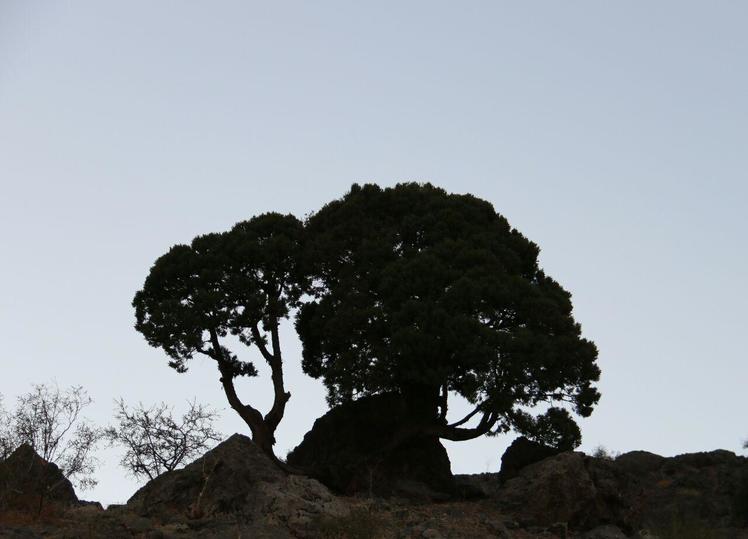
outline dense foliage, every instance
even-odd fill
[[[162,348],[171,359],[169,364],[180,373],[187,370],[189,360],[196,354],[204,355],[216,362],[223,388],[229,403],[251,429],[255,442],[271,455],[275,429],[283,416],[286,403],[290,397],[284,386],[279,330],[280,321],[289,315],[289,309],[296,306],[306,287],[306,281],[298,268],[298,256],[303,233],[303,224],[293,216],[270,213],[237,224],[228,232],[198,236],[188,245],[176,245],[154,263],[141,291],[135,295],[136,329],[143,334],[152,346]],[[264,415],[257,409],[241,400],[234,387],[234,378],[241,376],[257,376],[257,371],[252,361],[241,358],[225,344],[226,336],[235,335],[245,346],[254,346],[270,367],[275,397],[271,409]]]
[[[579,445],[579,429],[566,408],[586,417],[600,397],[593,384],[599,376],[596,345],[582,337],[580,325],[573,318],[570,294],[538,267],[538,247],[513,228],[487,202],[470,195],[454,195],[430,185],[408,183],[384,190],[375,185],[354,186],[344,198],[329,203],[303,224],[292,215],[266,214],[238,224],[230,232],[199,236],[189,245],[177,245],[157,260],[134,301],[138,329],[151,345],[162,348],[171,358],[170,365],[182,373],[195,353],[215,360],[228,401],[251,428],[254,440],[272,455],[273,436],[290,395],[284,388],[278,325],[298,307],[296,326],[303,345],[303,368],[307,374],[324,380],[331,405],[367,395],[396,392],[408,402],[407,436],[429,434],[457,441],[512,429],[559,448]],[[267,415],[240,400],[233,385],[234,377],[258,375],[254,364],[228,348],[225,338],[231,335],[258,349],[271,368],[275,399]],[[463,419],[447,423],[449,396],[459,394],[475,406]],[[528,412],[542,404],[547,412],[536,418]]]
[[[576,444],[573,421],[566,411],[552,407],[544,417],[532,418],[526,410],[543,403],[566,402],[581,416],[589,415],[600,396],[592,384],[599,378],[596,345],[582,337],[580,325],[573,318],[570,294],[538,267],[538,247],[513,228],[487,202],[470,195],[454,195],[432,186],[411,183],[383,189],[375,185],[354,186],[346,196],[327,205],[307,220],[307,254],[315,284],[312,300],[302,306],[296,325],[303,344],[303,366],[306,374],[323,379],[332,405],[372,393],[397,392],[409,399],[421,431],[457,441],[512,428],[552,443]],[[476,407],[467,417],[448,425],[447,421],[448,398],[454,394],[462,395]],[[479,422],[472,428],[463,427],[474,417]]]

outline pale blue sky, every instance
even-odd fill
[[[602,400],[592,417],[582,422],[585,451],[602,443],[613,450],[645,449],[667,455],[720,447],[737,451],[748,431],[745,415],[748,256],[745,250],[748,154],[748,4],[740,1],[500,2],[218,2],[35,2],[0,0],[0,335],[3,345],[0,391],[10,401],[34,381],[84,385],[96,401],[89,414],[97,422],[109,421],[115,397],[148,403],[163,399],[181,406],[190,396],[226,409],[213,366],[197,360],[189,373],[178,376],[133,328],[131,301],[154,260],[171,246],[266,211],[292,212],[301,217],[344,193],[352,182],[430,181],[454,192],[469,192],[492,202],[521,232],[541,246],[541,265],[574,294],[575,316],[600,350]],[[299,345],[288,327],[285,343],[292,399],[278,438],[280,455],[295,445],[325,407],[321,384],[298,372]],[[455,472],[494,471],[511,436],[448,445]],[[124,501],[136,487],[117,466],[117,451],[104,451],[99,487],[83,496],[109,502]],[[249,401],[268,403],[269,381],[263,377],[240,388]],[[247,430],[227,409],[220,426],[227,433]]]

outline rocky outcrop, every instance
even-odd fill
[[[658,467],[653,467],[639,476],[643,486],[636,508],[639,520],[649,526],[663,526],[673,521],[685,520],[696,526],[707,526],[715,528],[748,527],[748,460],[724,449],[710,452],[694,453],[663,459]],[[615,465],[630,466],[630,458],[618,458]]]
[[[63,506],[73,506],[79,503],[72,484],[63,474],[55,464],[47,462],[38,455],[30,445],[22,444],[9,457],[0,463],[0,508],[27,510],[31,509],[38,510],[42,505],[51,503]]]
[[[524,526],[547,526],[557,522],[565,522],[574,530],[590,530],[598,526],[614,526],[629,535],[639,529],[666,530],[677,524],[693,529],[724,530],[743,528],[748,525],[748,460],[722,450],[667,458],[641,451],[622,455],[615,460],[590,457],[578,452],[562,453],[526,467],[514,478],[500,485],[496,498],[501,509],[511,514]]]
[[[595,505],[596,491],[595,486],[585,467],[585,454],[573,452],[567,452],[526,467],[520,471],[519,475],[502,485],[498,498],[500,507],[513,515],[522,525],[550,525],[556,522],[576,523],[586,518],[588,513]]]
[[[414,438],[391,450],[387,446],[407,419],[408,413],[407,405],[398,395],[384,394],[363,398],[334,408],[316,421],[312,429],[288,456],[288,463],[305,471],[339,493],[350,495],[358,493],[381,496],[399,496],[424,500],[447,499],[454,487],[448,454],[437,438]]]
[[[521,436],[514,440],[501,457],[501,466],[499,474],[499,479],[504,482],[516,476],[520,470],[529,465],[535,463],[562,452],[562,451],[540,443],[532,441],[525,437]]]
[[[186,517],[194,521],[210,519],[219,520],[228,517],[244,524],[252,524],[263,530],[277,530],[279,536],[291,529],[295,535],[304,535],[304,531],[311,522],[322,517],[338,517],[346,515],[349,509],[346,502],[333,496],[327,488],[316,480],[301,476],[287,475],[245,436],[235,434],[199,459],[182,469],[166,473],[151,481],[133,495],[127,503],[125,510],[163,522],[182,520]]]

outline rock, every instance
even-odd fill
[[[500,539],[511,539],[511,534],[508,529],[504,522],[499,519],[495,517],[485,518],[484,517],[483,522],[487,529],[494,535]]]
[[[502,508],[524,525],[550,526],[554,521],[567,522],[572,530],[589,530],[605,524],[614,525],[626,536],[640,529],[659,530],[685,529],[692,530],[727,530],[748,527],[748,460],[726,451],[691,454],[668,458],[641,451],[623,454],[615,460],[588,457],[580,453],[562,453],[521,469],[516,477],[501,485],[496,498]],[[729,538],[730,532],[724,531],[723,535]]]
[[[602,525],[588,531],[581,536],[581,539],[627,539],[627,535],[618,527],[611,525]]]
[[[596,489],[586,469],[584,461],[586,455],[575,452],[565,452],[526,467],[521,470],[520,474],[503,485],[498,498],[500,507],[511,513],[521,524],[547,526],[559,522],[576,522],[583,518],[586,512],[595,505]]]
[[[136,534],[141,534],[147,532],[153,528],[153,522],[148,518],[136,515],[132,515],[128,517],[130,518],[123,519],[123,524],[124,523],[128,530]]]
[[[128,509],[147,516],[165,513],[202,514],[236,513],[243,511],[260,484],[282,481],[286,475],[264,455],[247,437],[236,434],[183,469],[164,473],[137,491],[127,502]]]
[[[532,441],[525,437],[521,436],[513,441],[501,457],[501,467],[499,473],[499,480],[504,482],[516,476],[520,470],[529,465],[560,453],[562,451],[537,442]]]
[[[744,527],[748,525],[748,460],[727,451],[719,450],[714,452],[689,454],[663,459],[661,465],[641,475],[642,489],[636,505],[642,527],[655,530],[667,528],[675,524],[698,529],[716,529],[734,527]]]
[[[36,453],[30,445],[23,444],[10,454],[4,461],[0,462],[0,507],[10,508],[25,511],[38,511],[40,504],[52,503],[61,506],[76,506],[79,502],[72,485],[55,464],[47,462]]]
[[[79,500],[78,505],[82,507],[90,507],[99,510],[104,510],[104,509],[101,503],[97,501]]]
[[[344,517],[349,511],[347,503],[333,496],[327,488],[316,480],[305,477],[285,474],[247,437],[236,434],[181,470],[164,473],[138,490],[127,503],[127,509],[142,516],[155,517],[165,521],[189,517],[196,523],[228,514],[237,522],[263,526],[263,533],[273,530],[292,530],[295,535],[304,536],[306,527],[315,519],[321,516]]]
[[[633,451],[619,455],[614,460],[616,466],[624,471],[637,475],[643,475],[658,470],[666,460],[666,458],[646,451]]]
[[[566,522],[558,522],[548,527],[548,532],[549,532],[559,539],[567,539],[568,535],[568,526]]]
[[[454,476],[454,492],[457,497],[462,499],[471,500],[494,497],[497,495],[500,485],[498,473],[482,473],[480,474],[459,474]]]
[[[289,464],[305,471],[339,493],[386,496],[399,496],[426,501],[442,499],[452,493],[454,485],[448,455],[437,438],[418,438],[409,440],[383,455],[384,449],[408,416],[408,409],[404,400],[397,394],[383,394],[363,398],[334,408],[315,421],[313,428],[287,457]]]

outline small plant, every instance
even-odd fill
[[[603,445],[599,445],[593,450],[592,457],[605,460],[609,460],[611,461],[616,459],[620,454],[619,452],[613,452],[609,450]]]

